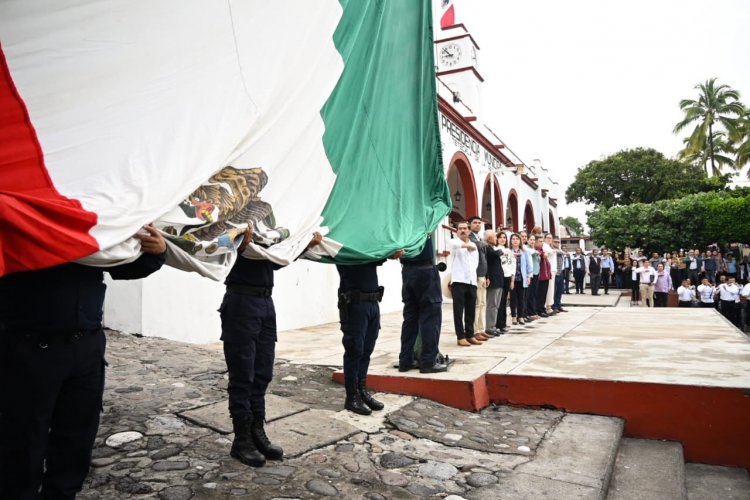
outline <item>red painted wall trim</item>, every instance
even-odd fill
[[[496,226],[499,222],[501,226],[505,225],[504,213],[505,209],[503,202],[499,181],[495,175],[490,172],[485,179],[483,190],[486,189],[492,177],[493,182],[493,189],[490,190],[491,194],[495,196],[495,212]],[[487,200],[482,199],[483,205]]]
[[[435,74],[439,77],[442,76],[469,71],[473,71],[476,77],[482,82],[484,82],[483,78],[476,68],[473,66],[469,66],[467,67],[459,68],[443,71],[438,72]]]
[[[470,33],[465,33],[465,34],[449,37],[435,40],[434,43],[436,44],[443,43],[460,39],[468,37],[476,49],[480,49],[480,48]]]
[[[519,219],[519,213],[520,209],[518,193],[512,188],[508,194],[508,203],[511,209],[513,229],[513,232],[520,232]],[[514,204],[516,206],[511,206]]]
[[[534,182],[531,178],[524,174],[521,179],[528,185],[534,189],[537,190],[539,186]]]
[[[673,440],[683,443],[686,461],[742,467],[750,471],[750,433],[747,428],[750,421],[750,395],[739,389],[644,383],[638,383],[505,375],[486,375],[490,400],[495,403],[506,403],[527,406],[552,406],[568,411],[620,417],[625,420],[625,434],[632,437]]]
[[[458,171],[465,197],[464,207],[466,212],[463,216],[467,218],[478,214],[478,194],[476,190],[476,183],[474,175],[473,168],[469,159],[462,151],[457,151],[450,160],[448,174],[451,168],[456,168]]]
[[[456,23],[458,24],[455,24],[440,28],[443,30],[448,30],[461,28],[468,32],[468,31],[464,24],[460,23]]]

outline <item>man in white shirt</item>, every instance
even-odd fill
[[[690,279],[684,279],[680,287],[678,287],[677,291],[679,299],[679,307],[692,307],[696,294],[693,286],[690,285]]]
[[[700,302],[700,307],[714,307],[714,303],[715,287],[709,282],[708,278],[702,278],[702,284],[697,287],[697,290]]]
[[[737,326],[739,325],[737,318],[737,312],[740,294],[740,288],[736,283],[734,277],[729,276],[726,283],[723,283],[717,287],[717,292],[719,296],[722,314],[733,324]]]
[[[654,285],[656,278],[656,272],[649,260],[643,260],[643,267],[636,269],[635,272],[639,277],[639,286],[641,299],[645,302],[648,307],[654,307]]]
[[[453,306],[454,324],[456,332],[458,345],[464,346],[478,345],[482,343],[474,335],[474,326],[477,289],[477,275],[476,271],[479,261],[476,245],[469,240],[469,227],[467,222],[460,222],[457,226],[457,237],[449,241],[448,246],[451,256],[451,292],[453,300]]]

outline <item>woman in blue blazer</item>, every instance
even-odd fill
[[[510,239],[510,248],[516,262],[516,270],[511,279],[511,313],[513,325],[524,324],[524,289],[528,287],[533,273],[533,265],[532,260],[529,254],[521,245],[521,238],[519,234],[513,233]]]

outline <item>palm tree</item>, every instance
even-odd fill
[[[732,137],[736,155],[735,164],[738,170],[748,163],[750,163],[750,109],[746,109],[741,120],[736,128]],[[747,173],[748,178],[750,179],[750,168]]]
[[[690,124],[696,125],[688,139],[687,146],[683,151],[685,155],[695,154],[705,150],[711,163],[712,175],[716,175],[716,150],[713,142],[715,138],[714,133],[715,125],[720,125],[731,134],[735,134],[738,124],[738,118],[744,114],[744,107],[739,101],[739,92],[726,85],[716,85],[716,78],[711,78],[704,83],[696,85],[695,89],[699,90],[698,100],[685,99],[680,102],[680,108],[685,114],[684,118],[673,128],[676,135]]]
[[[714,169],[714,175],[721,173],[724,167],[734,170],[738,169],[737,163],[733,157],[736,152],[732,144],[727,138],[726,134],[722,131],[717,131],[712,133],[711,139],[706,141],[704,146],[697,150],[690,147],[690,137],[683,138],[684,149],[678,153],[678,158],[685,161],[690,164],[700,166],[708,177],[707,165],[712,157],[718,170]]]

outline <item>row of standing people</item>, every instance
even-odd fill
[[[512,325],[519,325],[566,311],[561,304],[562,296],[565,291],[565,269],[570,269],[570,258],[561,248],[559,239],[550,234],[543,235],[539,227],[529,235],[525,232],[512,233],[503,229],[482,231],[484,223],[477,217],[471,217],[468,222],[459,222],[455,228],[457,237],[450,240],[448,247],[451,257],[451,293],[453,300],[454,325],[457,337],[457,344],[465,347],[476,345],[508,332],[508,304],[510,308]]]

